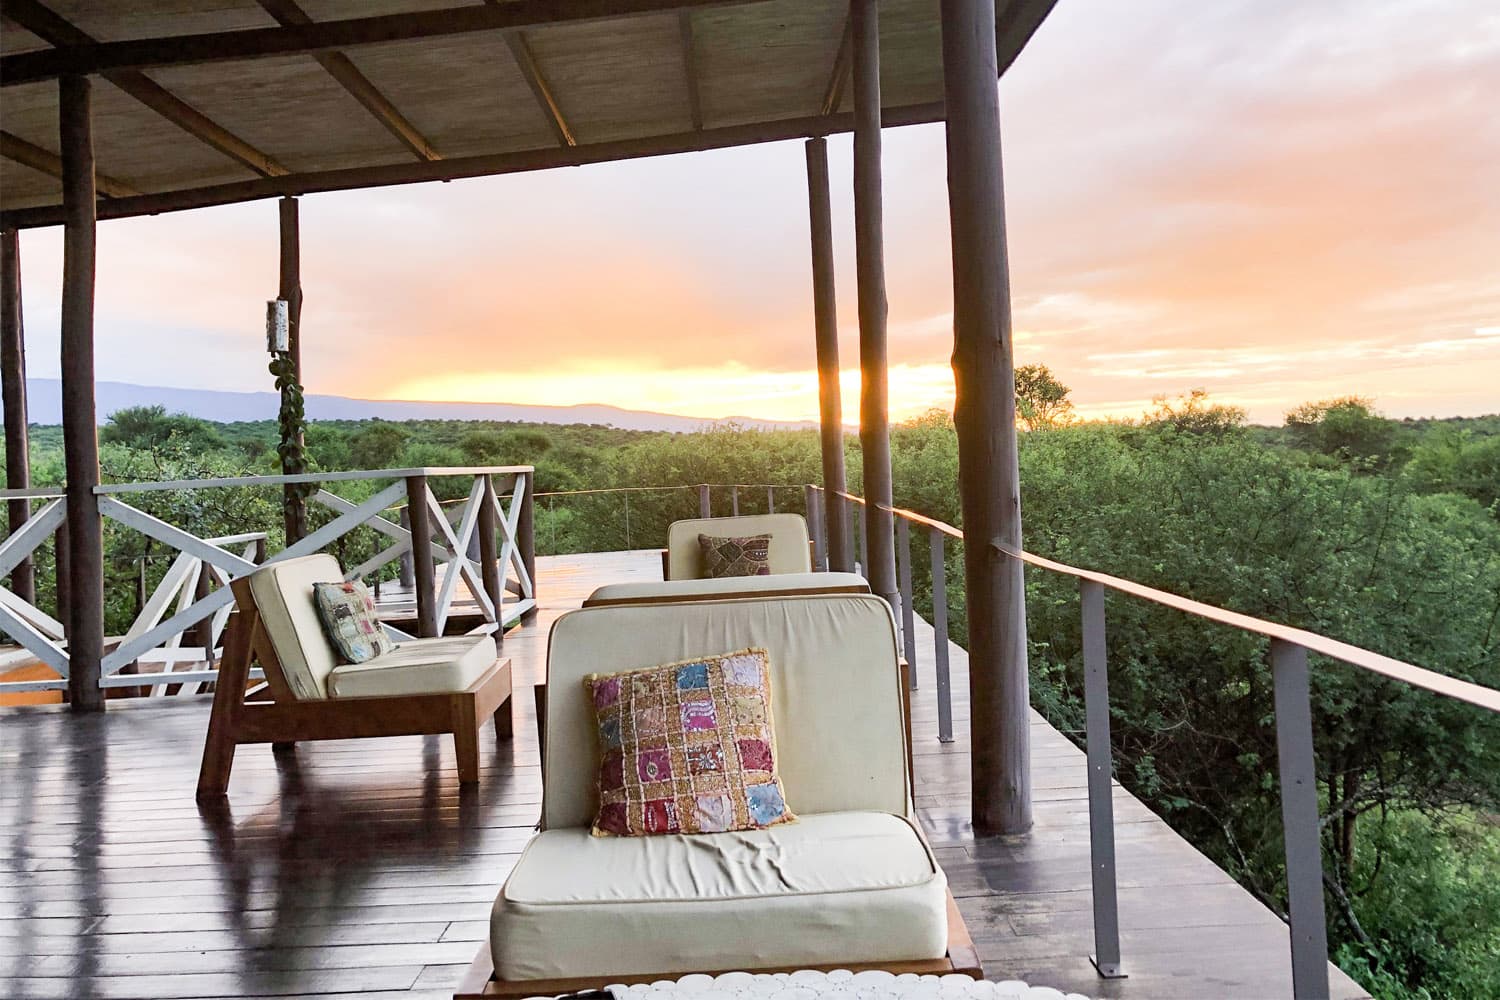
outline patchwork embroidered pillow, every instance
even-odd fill
[[[344,663],[361,663],[394,649],[395,645],[385,634],[377,617],[373,598],[363,582],[314,583],[315,604],[326,633]]]
[[[749,649],[618,674],[585,676],[584,683],[594,708],[602,757],[598,777],[599,809],[592,831],[595,836],[722,832],[762,828],[793,821],[776,771],[768,651]]]
[[[739,537],[722,537],[699,534],[699,540],[704,578],[719,578],[770,575],[769,560],[770,534]]]

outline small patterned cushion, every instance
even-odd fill
[[[344,663],[362,663],[394,649],[395,645],[385,634],[377,617],[373,598],[363,582],[314,583],[315,604],[326,633]]]
[[[770,534],[741,537],[724,537],[699,534],[698,538],[701,550],[704,578],[717,578],[770,575],[769,560]]]
[[[585,676],[584,684],[594,707],[602,756],[599,774],[599,810],[591,832],[596,836],[721,832],[763,828],[795,820],[788,807],[776,772],[768,652],[763,649],[749,649],[618,674]]]

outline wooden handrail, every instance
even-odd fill
[[[992,541],[991,546],[1002,554],[1038,568],[1088,581],[1189,614],[1255,634],[1303,647],[1312,652],[1439,694],[1500,713],[1500,691],[1450,676],[1309,631],[1268,621],[1208,604],[1112,575],[1069,565]],[[896,516],[959,540],[965,539],[962,531],[953,526],[910,510],[893,506],[888,509]],[[843,498],[861,504],[867,503],[862,497],[839,491],[833,491]]]

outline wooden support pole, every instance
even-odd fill
[[[64,625],[65,633],[70,628],[71,610],[68,587],[71,576],[70,546],[66,519],[58,526],[53,539],[54,551],[55,618]]]
[[[497,627],[495,638],[498,643],[503,637],[503,623],[501,619],[501,607],[504,596],[504,576],[507,568],[499,566],[497,542],[498,516],[496,511],[497,497],[492,478],[487,475],[483,477],[483,494],[477,520],[478,551],[483,587],[495,610]]]
[[[535,506],[534,501],[536,482],[535,471],[520,474],[518,485],[525,484],[517,519],[516,548],[531,581],[533,599],[539,599],[540,591],[536,568],[535,541]],[[534,604],[532,610],[522,616],[525,621],[535,620],[537,610]]]
[[[298,200],[293,197],[285,197],[279,200],[279,282],[278,297],[288,303],[288,344],[298,386],[304,385],[300,343],[300,313],[302,305],[302,291],[300,281],[300,234]],[[299,541],[308,533],[307,513],[305,499],[298,486],[285,485],[283,500],[284,525],[287,546]],[[294,474],[307,471],[302,468],[291,468],[283,457],[282,474]]]
[[[3,401],[6,468],[6,488],[11,489],[28,489],[30,485],[28,424],[19,240],[17,230],[0,231],[0,397]],[[29,555],[12,570],[9,589],[24,601],[34,604],[35,588],[33,561]],[[12,533],[20,529],[30,518],[30,501],[23,499],[11,499],[8,504],[8,529]]]
[[[847,490],[843,445],[843,431],[834,258],[826,140],[822,136],[807,140],[805,147],[808,181],[816,352],[819,387],[821,452],[824,489],[830,494]],[[824,503],[829,569],[849,573],[853,568],[853,560],[839,520],[839,505],[835,502]]]
[[[997,80],[994,0],[942,0],[942,32],[947,121],[947,153],[954,288],[954,354],[960,497],[965,535],[965,573],[969,627],[973,826],[978,834],[1018,834],[1032,825],[1029,730],[1029,697],[1024,583],[1021,564],[996,547],[1021,548],[1021,527],[1010,298],[1005,228]]]
[[[863,520],[868,579],[872,590],[899,610],[894,550],[894,531],[888,409],[887,344],[887,307],[884,264],[881,159],[881,105],[878,13],[876,0],[852,0],[850,16],[853,50],[854,152],[854,199],[861,377],[860,425],[865,513]]]
[[[417,616],[417,632],[419,637],[433,637],[437,635],[435,572],[431,543],[432,535],[431,513],[428,507],[428,485],[426,476],[411,476],[406,479],[407,507],[411,536],[411,549],[414,581],[413,585]],[[450,563],[449,572],[457,571]]]
[[[66,76],[59,81],[60,140],[64,171],[63,194],[66,211],[61,318],[61,378],[69,560],[69,699],[73,711],[103,711],[103,692],[99,685],[104,633],[102,526],[95,489],[100,477],[95,404],[94,325],[96,199],[91,121],[91,83],[86,77]]]

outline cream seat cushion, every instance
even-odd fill
[[[794,513],[781,513],[678,521],[669,526],[667,578],[674,581],[702,578],[703,574],[701,549],[698,539],[699,534],[717,537],[741,537],[770,534],[768,554],[770,574],[807,573],[812,570],[807,523],[802,516]]]
[[[861,811],[805,815],[795,824],[738,833],[617,838],[592,838],[586,828],[549,829],[530,841],[491,911],[491,943],[497,974],[506,979],[555,978],[928,959],[943,956],[946,946],[945,878],[917,829],[905,817]]]
[[[330,694],[339,698],[455,693],[464,691],[496,661],[497,653],[493,639],[487,635],[464,635],[404,641],[393,650],[362,663],[338,665],[331,671],[327,684]]]
[[[684,600],[723,599],[745,596],[763,597],[818,593],[870,593],[868,583],[860,574],[837,572],[806,572],[767,576],[637,582],[605,585],[596,589],[584,603],[584,607],[623,603],[656,603]]]

